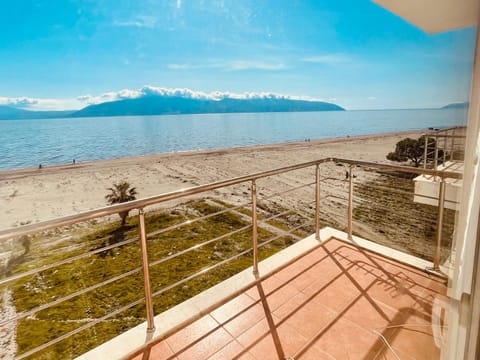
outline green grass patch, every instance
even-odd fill
[[[18,321],[17,328],[18,355],[24,353],[136,301],[143,299],[143,274],[141,270],[141,255],[138,241],[72,261],[7,284],[12,290],[14,304],[18,313],[27,311],[130,271],[132,274],[46,309],[39,311],[24,319]],[[154,298],[154,308],[156,315],[251,266],[253,261],[251,250],[252,244],[251,223],[238,214],[226,212],[148,237],[149,261],[159,263],[150,267],[152,291],[159,293]],[[19,261],[8,270],[12,274],[21,272],[130,239],[138,239],[138,218],[131,216],[123,227],[116,221],[108,223],[89,223],[85,226],[71,228],[40,234],[33,238],[28,254],[18,257]],[[99,345],[136,325],[145,321],[145,306],[143,302],[97,324],[32,356],[36,359],[62,359],[75,357]],[[223,210],[226,204],[216,205],[206,201],[193,201],[179,206],[176,210],[151,213],[146,214],[146,228],[149,233]],[[258,250],[261,260],[296,242],[291,236],[281,236]],[[164,288],[242,252],[246,253],[221,266],[165,291]],[[258,230],[259,242],[264,242],[278,235],[259,226]],[[217,238],[221,239],[200,247],[198,245],[208,240]],[[196,248],[178,256],[173,256],[194,246]],[[162,261],[166,256],[174,258]]]

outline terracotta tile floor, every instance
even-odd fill
[[[430,276],[421,271],[340,241],[330,240],[291,265],[209,314],[171,336],[152,348],[150,359],[262,359],[355,359],[439,359],[439,351],[434,343],[431,326],[431,306],[436,297],[444,297],[446,289],[441,280]]]

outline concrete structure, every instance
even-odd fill
[[[477,25],[478,21],[479,4],[477,0],[381,0],[372,0],[377,4],[398,15],[407,21],[417,26],[428,33],[436,33]]]
[[[438,206],[438,202],[440,190],[440,179],[441,178],[429,175],[419,175],[414,180],[415,186],[414,197],[414,201],[420,203],[433,206]],[[445,198],[444,207],[453,210],[458,210],[462,186],[462,179],[445,179]],[[446,170],[458,173],[463,175],[463,169],[464,167],[463,162],[448,162],[438,167],[438,171],[442,171]]]

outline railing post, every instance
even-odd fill
[[[427,168],[427,164],[428,148],[428,135],[425,135],[424,153],[424,164],[423,168],[425,169]]]
[[[349,170],[349,188],[348,209],[348,239],[352,241],[353,225],[353,165],[350,165]]]
[[[252,202],[252,228],[253,250],[253,272],[254,276],[258,276],[259,273],[258,268],[258,240],[257,207],[257,197],[256,184],[255,180],[252,180],[251,190]]]
[[[316,166],[315,178],[316,176],[316,186],[315,191],[316,189],[315,199],[316,203],[315,216],[315,236],[316,240],[320,240],[320,167],[318,163]]]
[[[448,141],[447,137],[448,131],[446,135],[445,133],[443,145],[443,158],[442,162],[443,160],[443,165],[445,166],[446,159],[447,143],[447,139]]]
[[[450,161],[452,161],[454,160],[454,156],[455,142],[456,128],[454,128],[452,132],[451,150],[450,153]]]
[[[143,272],[144,280],[144,286],[146,306],[147,322],[147,332],[152,332],[155,330],[153,305],[149,271],[149,263],[148,258],[147,243],[145,221],[145,215],[144,210],[142,207],[139,211],[139,228],[141,249],[142,261]]]
[[[438,159],[438,136],[435,136],[435,142],[434,159],[434,167],[433,167],[435,171],[437,171]]]
[[[440,271],[440,266],[439,268],[440,262],[442,237],[443,227],[444,210],[445,192],[445,179],[442,175],[441,180],[439,187],[438,206],[437,222],[436,235],[436,245],[434,257],[433,262],[434,263],[433,270],[436,271]]]

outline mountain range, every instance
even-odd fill
[[[0,120],[42,119],[55,118],[95,117],[118,116],[166,115],[188,114],[225,113],[285,112],[330,111],[344,111],[345,109],[333,103],[318,101],[297,100],[285,98],[260,98],[246,99],[224,98],[219,100],[192,98],[177,96],[167,96],[152,95],[136,98],[131,98],[91,105],[79,110],[55,111],[34,111],[16,108],[6,105],[0,105]],[[439,109],[460,109],[469,107],[469,102],[447,104]]]
[[[346,110],[336,104],[325,102],[288,99],[284,98],[267,98],[245,99],[224,98],[220,100],[200,99],[170,96],[151,96],[120,100],[91,105],[80,110],[66,111],[31,111],[12,107],[0,104],[0,120],[51,118],[88,117],[119,116],[155,115],[190,114],[217,113],[278,112],[330,111],[341,111]]]
[[[9,120],[26,119],[49,118],[62,118],[67,117],[75,111],[33,111],[15,108],[10,106],[0,105],[0,120]]]
[[[469,102],[463,102],[459,103],[452,103],[442,107],[442,109],[461,109],[468,108],[469,106]]]

